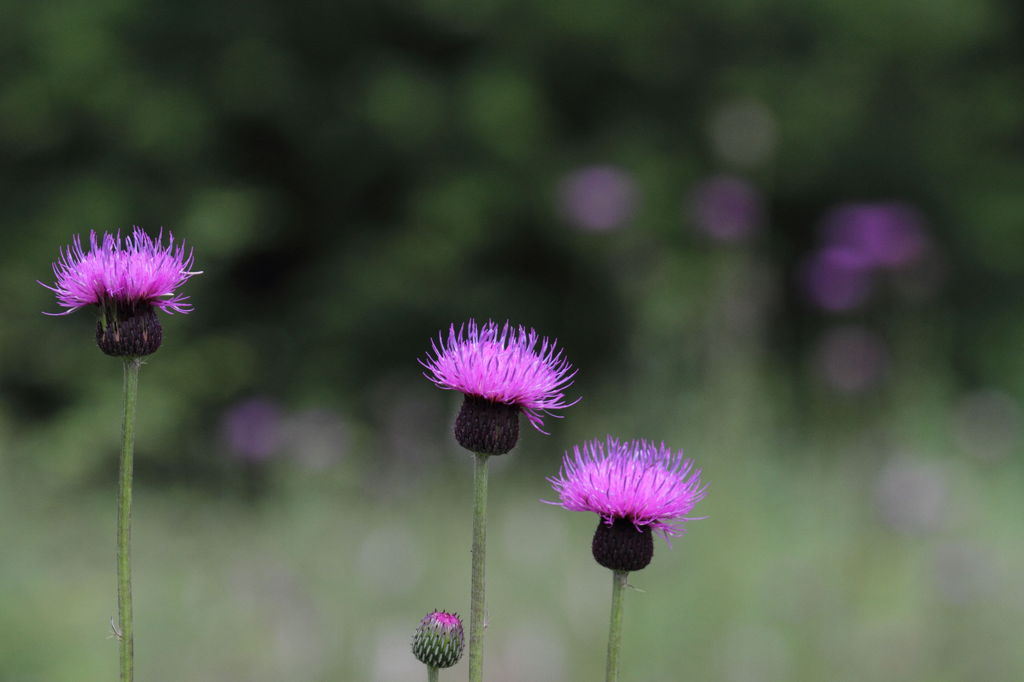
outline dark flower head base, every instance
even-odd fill
[[[679,523],[700,518],[687,516],[696,504],[704,497],[706,486],[700,482],[700,470],[694,470],[692,460],[684,460],[682,451],[675,453],[665,446],[641,440],[621,442],[609,436],[605,442],[596,440],[574,447],[572,456],[567,451],[558,477],[548,479],[561,500],[552,503],[574,511],[592,511],[602,516],[592,542],[593,557],[601,566],[620,571],[637,571],[647,566],[653,555],[652,531],[658,531],[666,537],[685,533]]]
[[[650,526],[636,526],[630,520],[619,518],[609,524],[600,519],[592,541],[592,552],[597,563],[609,569],[629,572],[641,570],[649,564],[654,553],[653,537]]]
[[[189,270],[193,262],[193,253],[181,243],[175,244],[173,235],[169,235],[167,246],[163,245],[163,231],[154,240],[137,226],[129,236],[122,238],[120,233],[105,233],[100,240],[95,231],[90,232],[89,251],[84,250],[80,237],[76,236],[70,246],[62,250],[60,259],[52,265],[56,280],[53,286],[40,283],[57,295],[58,305],[68,309],[62,315],[92,304],[99,308],[96,337],[100,349],[106,354],[121,357],[143,357],[156,351],[162,342],[162,329],[156,314],[157,308],[167,313],[188,313],[192,309],[186,298],[175,290],[198,272]]]
[[[426,369],[425,376],[442,389],[461,391],[466,397],[455,426],[455,437],[463,447],[481,454],[505,454],[514,447],[518,438],[518,414],[523,413],[534,428],[543,433],[543,416],[559,416],[552,413],[573,405],[578,401],[567,402],[563,390],[571,385],[575,371],[563,357],[555,342],[539,336],[536,331],[505,324],[500,326],[491,320],[482,326],[472,320],[458,328],[452,325],[447,336],[433,342],[431,351],[421,363]]]
[[[154,354],[162,342],[162,328],[153,306],[145,303],[124,303],[117,301],[109,301],[101,307],[101,314],[96,326],[96,340],[99,347],[105,354],[117,357],[142,357]]]
[[[467,394],[456,420],[454,431],[457,442],[463,447],[473,452],[490,455],[499,455],[508,453],[516,444],[519,436],[519,407],[491,401]]]

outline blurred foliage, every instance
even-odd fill
[[[1012,3],[727,3],[713,7],[658,5],[638,12],[628,4],[457,2],[305,4],[288,11],[265,1],[239,7],[112,1],[7,7],[0,50],[3,213],[12,230],[2,261],[11,319],[25,320],[4,329],[2,386],[14,428],[71,429],[84,393],[106,391],[109,368],[90,356],[88,314],[54,322],[26,312],[53,308],[46,291],[31,284],[75,232],[165,226],[196,245],[203,276],[189,284],[197,314],[167,322],[166,368],[180,379],[163,402],[189,425],[148,456],[178,460],[186,435],[213,429],[209,416],[238,396],[267,392],[295,404],[331,402],[363,422],[374,419],[367,396],[384,375],[415,381],[413,361],[434,331],[469,316],[517,319],[562,339],[592,392],[605,381],[670,378],[690,387],[700,378],[702,357],[693,340],[714,306],[714,254],[689,224],[682,203],[695,182],[721,171],[747,176],[765,197],[767,226],[749,247],[768,280],[762,338],[783,378],[798,366],[825,320],[800,298],[795,276],[827,208],[848,200],[899,199],[921,207],[938,247],[940,294],[914,306],[879,304],[856,315],[882,327],[895,318],[930,315],[942,329],[920,341],[953,366],[957,385],[994,386],[1022,395],[1020,303],[1005,294],[1024,280],[1020,147],[1024,102],[1013,94],[1023,66],[1014,37],[1022,14]],[[600,234],[575,228],[558,209],[558,185],[567,172],[594,163],[613,163],[634,178],[639,198],[627,224]],[[652,349],[673,357],[657,368],[643,365]],[[28,345],[51,351],[20,357]]]
[[[76,232],[165,227],[194,246],[201,275],[187,284],[196,312],[164,319],[165,344],[142,371],[137,471],[141,495],[139,542],[175,529],[175,502],[229,518],[215,529],[246,534],[265,518],[272,526],[231,562],[345,561],[274,544],[297,524],[329,525],[315,511],[357,518],[368,534],[392,496],[407,494],[426,510],[423,486],[468,476],[448,433],[456,400],[422,380],[417,362],[438,330],[471,317],[519,321],[557,338],[580,371],[572,393],[585,398],[547,438],[525,433],[519,461],[530,501],[564,447],[605,432],[678,441],[706,466],[722,526],[692,539],[738,567],[734,576],[700,568],[716,598],[699,601],[715,625],[702,632],[698,619],[667,620],[707,644],[715,633],[753,647],[753,659],[703,658],[707,679],[898,679],[1016,679],[1024,662],[998,641],[987,642],[959,668],[939,665],[969,623],[990,626],[985,606],[947,605],[934,593],[897,605],[885,595],[889,567],[906,582],[937,550],[925,529],[905,549],[873,512],[875,484],[893,461],[956,461],[949,474],[983,522],[1019,514],[1019,488],[1005,483],[990,500],[980,490],[1020,464],[1024,386],[1024,209],[1022,8],[1004,0],[664,3],[423,0],[294,4],[60,0],[42,4],[3,2],[0,36],[0,214],[8,229],[0,266],[5,324],[0,330],[0,490],[7,547],[0,583],[9,586],[57,556],[45,535],[112,486],[120,398],[119,363],[97,353],[90,311],[53,319],[48,265]],[[913,205],[925,219],[929,251],[920,267],[876,273],[869,299],[846,311],[821,311],[802,292],[801,268],[822,242],[822,221],[838,204],[890,201]],[[774,586],[752,572],[788,571],[758,530],[728,524],[769,524],[782,546],[790,541],[773,518],[789,487],[855,490],[835,528],[822,521],[791,561],[830,561],[863,580],[877,607],[850,593],[824,626],[833,588],[783,626],[749,617],[750,599],[770,599]],[[57,612],[37,621],[44,581],[0,622],[0,680],[69,679],[100,647],[69,649],[47,669],[32,644],[52,634]],[[755,229],[744,241],[718,242],[703,232],[690,205],[699,184],[723,174],[750,183],[764,205]],[[225,419],[253,397],[280,410],[280,452],[255,462],[233,447]],[[196,614],[179,605],[177,638],[183,649],[230,626],[232,611]],[[107,585],[98,572],[88,593],[63,588],[69,612],[93,625]],[[208,639],[210,666],[165,679],[231,679],[257,669],[215,654]],[[361,662],[310,669],[370,680],[365,641],[350,638],[343,653]],[[995,564],[1021,567],[1020,542],[1005,528],[987,528],[981,547],[1013,545]],[[789,502],[787,519],[810,525],[828,497],[801,489],[810,513]],[[213,567],[220,538],[211,530],[186,550]],[[93,509],[67,535],[111,539]],[[600,631],[571,643],[565,670],[580,669],[579,651],[600,645]],[[580,204],[618,215],[600,230],[579,217]],[[571,184],[591,168],[612,169],[595,189]],[[728,495],[766,496],[767,509],[729,506]],[[411,628],[428,608],[459,608],[431,600],[400,616]],[[320,588],[359,592],[322,569]],[[869,661],[883,643],[898,674]],[[910,641],[922,660],[896,661],[899,644]],[[627,628],[627,664],[645,640]],[[727,483],[751,467],[770,480]],[[960,624],[944,629],[925,616],[948,613]],[[1022,605],[1010,602],[999,612],[1022,623]],[[803,584],[789,573],[783,594],[800,595]],[[678,549],[663,572],[688,570]],[[676,679],[655,661],[647,680]],[[776,668],[743,667],[763,654]],[[584,637],[563,623],[549,625],[567,637]],[[825,627],[826,644],[800,638]],[[868,558],[880,543],[896,559]],[[325,500],[352,494],[366,506]],[[938,629],[915,635],[917,618]],[[205,621],[184,641],[190,618]],[[155,637],[138,656],[157,656]],[[148,589],[172,589],[152,574]],[[772,474],[772,462],[801,479]],[[461,562],[460,535],[449,548]]]

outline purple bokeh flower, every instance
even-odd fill
[[[1024,413],[1019,402],[1009,394],[993,389],[982,389],[962,396],[958,401],[952,416],[956,427],[955,438],[961,449],[978,458],[994,461],[1009,458],[1024,446]]]
[[[556,416],[551,412],[569,407],[579,401],[567,402],[564,391],[571,384],[576,372],[565,358],[556,341],[540,337],[536,331],[520,325],[516,327],[507,322],[500,326],[491,320],[480,326],[473,320],[459,327],[451,326],[447,338],[442,335],[432,343],[432,350],[421,363],[428,371],[423,374],[440,388],[459,391],[469,397],[513,407],[522,412],[536,429],[542,433],[544,415]]]
[[[457,614],[444,611],[433,611],[422,618],[413,637],[412,648],[415,657],[423,663],[433,668],[447,668],[455,665],[461,657],[464,649],[464,632],[461,619]]]
[[[194,258],[191,248],[187,252],[184,242],[175,245],[171,232],[167,245],[163,246],[163,231],[154,239],[139,227],[134,227],[132,234],[122,239],[121,233],[104,233],[101,241],[95,231],[90,231],[89,252],[84,250],[79,235],[74,237],[71,245],[61,250],[60,259],[52,265],[56,281],[54,286],[39,283],[57,294],[58,305],[69,309],[57,315],[65,315],[88,305],[106,305],[113,302],[127,306],[149,305],[168,313],[189,313],[192,308],[186,297],[175,291],[190,278],[202,271],[190,271]]]
[[[573,448],[573,454],[566,453],[558,477],[547,478],[560,497],[560,502],[551,502],[571,511],[589,511],[599,514],[607,526],[619,520],[627,521],[637,528],[646,527],[661,532],[665,537],[681,535],[686,531],[680,523],[701,518],[687,516],[693,508],[705,495],[706,486],[700,480],[701,470],[694,470],[694,461],[683,458],[683,451],[674,452],[663,443],[659,445],[643,440],[622,442],[609,436],[605,442],[594,440]]]
[[[880,202],[876,203],[852,203],[840,205],[827,215],[822,226],[826,242],[834,246],[850,250],[858,254],[868,267],[889,268],[900,268],[913,264],[925,254],[928,244],[922,214],[911,205],[899,202]]]
[[[949,474],[942,465],[934,461],[900,458],[887,462],[878,475],[875,486],[875,496],[878,509],[884,521],[893,528],[906,532],[923,532],[937,530],[949,514]]]
[[[564,216],[576,227],[594,231],[607,231],[621,226],[632,218],[636,210],[638,194],[634,181],[628,173],[619,167],[607,165],[584,167],[571,173],[559,185],[559,205]]]
[[[240,459],[257,462],[267,460],[279,451],[283,443],[284,414],[278,404],[266,398],[257,397],[243,401],[229,408],[223,415],[221,421],[221,431],[223,439],[230,452]]]
[[[855,309],[864,303],[870,294],[872,284],[869,264],[859,252],[848,248],[834,246],[825,248],[813,254],[805,263],[800,274],[801,284],[807,297],[816,305],[828,311],[839,312]]]
[[[946,541],[936,547],[930,565],[935,594],[944,602],[955,605],[977,604],[981,600],[1013,589],[1006,586],[1004,581],[1015,580],[1015,574],[1004,571],[993,547],[979,543],[975,540],[955,539]]]
[[[935,266],[934,251],[927,236],[925,219],[915,207],[903,202],[863,202],[840,204],[826,215],[821,224],[822,248],[808,259],[801,274],[802,284],[809,299],[821,308],[833,312],[849,311],[862,305],[870,294],[876,274],[882,271],[892,271],[894,284],[909,298],[925,296],[935,285]]]
[[[763,101],[747,98],[740,98],[724,102],[713,111],[709,121],[708,130],[711,146],[718,156],[729,165],[747,168],[759,167],[771,158],[778,144],[778,125],[775,114]]]
[[[761,197],[757,189],[750,183],[740,178],[732,176],[718,176],[698,184],[691,192],[689,198],[689,210],[697,229],[713,239],[725,242],[733,242],[742,240],[750,236],[761,224],[763,211]]]
[[[858,325],[851,325],[831,329],[826,333],[820,342],[817,353],[817,364],[822,377],[829,386],[840,392],[853,394],[863,392],[876,386],[883,379],[888,364],[889,356],[885,343],[876,333],[865,327]]]
[[[345,456],[350,440],[350,429],[344,418],[336,412],[326,407],[315,407],[299,411],[286,417],[281,429],[282,448],[298,462],[311,470],[325,470]]]

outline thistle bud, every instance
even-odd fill
[[[412,641],[412,652],[418,660],[432,668],[446,668],[455,665],[461,657],[464,649],[464,636],[462,622],[458,615],[444,611],[433,611],[424,617],[417,628]]]

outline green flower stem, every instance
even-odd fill
[[[438,682],[439,678],[439,669],[431,666],[427,666],[428,674],[428,682]]]
[[[606,682],[619,682],[619,655],[621,647],[622,615],[622,609],[623,589],[627,582],[628,571],[614,570],[613,575],[611,612],[606,669]]]
[[[483,669],[483,649],[485,598],[485,576],[486,522],[488,479],[487,467],[489,455],[476,453],[474,472],[474,498],[471,593],[469,657],[469,682],[481,682]]]
[[[132,487],[135,416],[139,372],[142,362],[141,358],[124,358],[124,402],[118,495],[117,543],[118,617],[117,637],[120,642],[120,682],[131,682],[133,678],[133,632],[130,551]]]

